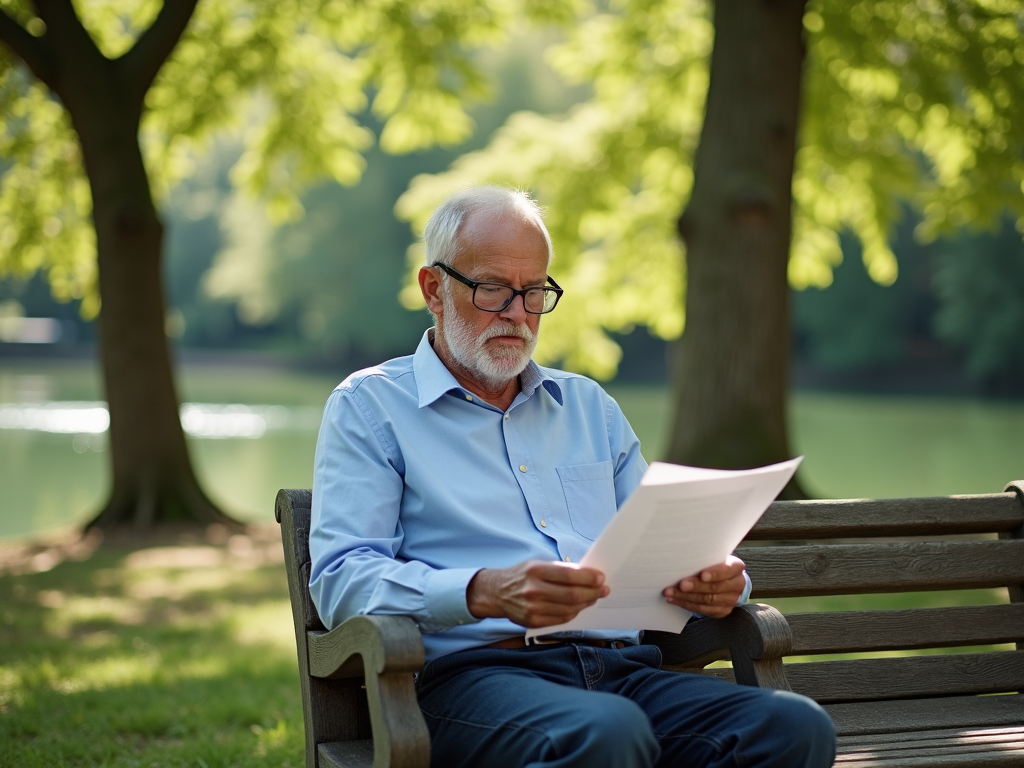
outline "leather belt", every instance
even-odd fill
[[[570,645],[582,645],[610,649],[622,649],[628,644],[623,641],[586,638],[543,639],[535,638],[528,643],[524,635],[497,641],[480,647],[483,648],[519,649],[548,646],[552,647]]]

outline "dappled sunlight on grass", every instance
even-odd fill
[[[272,601],[253,606],[247,612],[243,621],[231,621],[235,639],[242,644],[249,645],[272,646],[282,652],[295,655],[295,632],[292,620],[290,604],[286,601]]]
[[[84,562],[65,561],[48,572],[0,577],[0,751],[0,765],[37,766],[67,765],[298,766],[303,760],[302,723],[292,627],[284,572],[270,546],[230,544],[151,548],[129,553],[102,548]]]

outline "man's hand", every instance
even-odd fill
[[[610,593],[610,588],[604,585],[604,575],[601,571],[558,562],[528,561],[506,569],[485,569],[478,572],[469,583],[467,590],[467,605],[471,614],[478,618],[506,618],[526,628],[538,628],[560,624],[571,620],[582,610]]]
[[[679,583],[663,590],[663,594],[669,603],[708,617],[721,618],[731,613],[746,585],[743,573],[745,566],[744,562],[738,558],[730,555],[725,562],[712,566],[693,576],[682,579]]]

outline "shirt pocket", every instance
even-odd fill
[[[560,467],[556,467],[564,495],[571,525],[578,534],[590,540],[595,540],[617,511],[613,465],[611,461],[597,463]]]

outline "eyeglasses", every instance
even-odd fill
[[[473,289],[473,303],[478,309],[489,312],[500,312],[506,309],[517,296],[522,296],[525,312],[532,314],[542,314],[550,312],[554,309],[564,291],[549,275],[546,280],[552,287],[533,287],[518,289],[499,283],[474,281],[445,264],[440,262],[434,262],[430,267],[438,267],[453,278]]]

